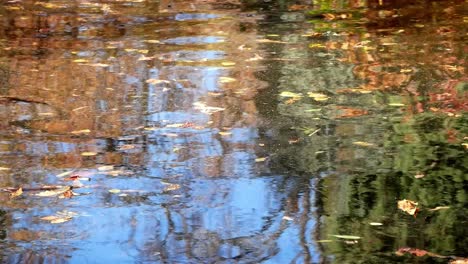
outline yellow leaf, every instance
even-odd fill
[[[109,192],[112,193],[119,193],[122,191],[118,189],[110,189]]]
[[[343,239],[347,239],[354,240],[361,239],[361,237],[352,235],[332,235],[332,236]]]
[[[72,189],[71,188],[70,186],[65,186],[67,187],[59,188],[61,189],[51,190],[43,191],[36,194],[35,194],[36,196],[45,197],[57,196],[63,194],[63,193],[68,191]]]
[[[450,209],[450,207],[448,206],[438,206],[436,207],[428,210],[431,211],[436,211],[446,209]]]
[[[51,112],[44,112],[42,113],[38,113],[39,116],[52,116],[55,114]]]
[[[322,93],[309,92],[307,93],[309,97],[315,97],[313,98],[318,97],[328,97],[328,96]]]
[[[415,215],[418,211],[418,207],[417,209],[418,203],[413,201],[404,199],[405,200],[402,200],[398,201],[398,208],[411,215]]]
[[[73,62],[80,63],[85,63],[89,61],[86,59],[76,59],[74,60],[73,61]]]
[[[371,147],[375,146],[375,144],[367,142],[357,141],[352,143],[355,145],[365,147]]]
[[[227,77],[219,77],[219,82],[223,83],[227,83],[236,81],[236,80],[235,78]]]
[[[221,64],[224,66],[232,66],[237,64],[234,62],[222,62]]]
[[[233,134],[230,132],[219,132],[218,134],[222,135],[220,136],[225,136]]]
[[[280,96],[285,97],[303,97],[303,95],[299,93],[297,93],[286,91],[284,91],[280,93]]]
[[[13,198],[21,195],[23,192],[22,188],[21,187],[19,188],[15,191],[10,193],[10,198]]]
[[[377,222],[372,222],[368,224],[371,224],[369,225],[376,226],[381,226],[384,224]]]
[[[145,40],[144,42],[155,44],[157,44],[162,43],[158,40]]]
[[[256,157],[255,162],[262,162],[266,160],[266,157],[261,157],[263,158],[257,158]]]
[[[94,156],[98,154],[99,153],[93,152],[83,152],[82,151],[81,156]]]
[[[0,171],[6,171],[11,170],[11,168],[5,167],[0,167]]]
[[[88,129],[82,129],[84,130],[78,130],[70,132],[73,134],[82,134],[89,133],[92,131]]]
[[[390,103],[387,105],[392,106],[398,107],[405,106],[405,104],[401,103]]]
[[[309,48],[326,48],[326,46],[322,44],[316,43],[311,43],[313,44],[309,44]]]

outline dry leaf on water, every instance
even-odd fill
[[[23,192],[23,190],[21,186],[20,188],[19,188],[16,190],[10,193],[10,198],[12,198],[20,196]]]
[[[66,192],[72,190],[72,187],[70,186],[65,186],[65,187],[54,190],[49,190],[40,192],[34,195],[38,196],[43,197],[48,197],[61,195]]]
[[[81,156],[94,156],[98,154],[99,153],[93,152],[83,152],[82,151]]]
[[[162,183],[165,184],[166,184],[166,186],[163,191],[171,191],[178,190],[181,186],[178,184]]]
[[[410,215],[416,215],[419,209],[417,208],[418,204],[418,203],[413,201],[404,199],[405,200],[402,200],[398,201],[398,208],[402,210]]]
[[[286,91],[284,91],[280,93],[279,96],[284,97],[289,97],[298,98],[303,97],[303,95],[299,93],[297,93]]]
[[[53,224],[56,224],[66,222],[70,220],[75,216],[77,215],[76,213],[68,211],[65,210],[65,211],[58,212],[54,215],[42,217],[39,219],[43,220],[48,221]]]
[[[361,239],[361,237],[352,235],[331,235],[338,238],[345,239],[354,240]]]
[[[447,209],[451,209],[450,208],[449,206],[437,206],[437,207],[430,209],[427,210],[430,211],[435,211]]]
[[[468,258],[461,258],[457,259],[450,261],[450,264],[468,264]]]
[[[145,81],[147,82],[145,83],[154,84],[159,84],[163,83],[165,84],[169,84],[170,82],[169,80],[153,79],[149,79]]]
[[[100,171],[109,171],[114,169],[115,168],[111,165],[107,165],[105,166],[101,166],[97,168],[99,172]]]
[[[420,257],[427,255],[432,257],[441,258],[447,258],[449,257],[445,256],[430,252],[425,250],[414,248],[404,247],[406,248],[399,248],[395,253],[396,255],[401,256],[407,253],[411,254],[415,256]]]
[[[60,178],[68,175],[74,172],[75,171],[69,171],[61,173],[57,175],[55,176]]]
[[[375,144],[367,142],[360,141],[357,141],[352,143],[354,145],[365,147],[374,147],[375,145]]]

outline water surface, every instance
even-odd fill
[[[0,9],[0,188],[24,188],[23,194],[12,198],[8,192],[0,193],[0,262],[9,263],[444,263],[466,256],[467,146],[466,18],[463,14],[464,1],[392,1],[313,1],[304,5],[280,1],[261,2],[169,1],[84,1],[8,1]],[[73,198],[41,197],[40,187],[75,185]],[[397,209],[397,200],[407,199],[419,202],[420,212],[415,218]],[[92,179],[79,183],[64,180],[72,174]],[[57,215],[58,223],[43,218]],[[417,249],[431,253],[416,256]]]

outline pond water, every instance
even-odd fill
[[[447,263],[467,257],[467,114],[467,32],[466,1],[219,1],[145,0],[123,1],[5,1],[0,10],[0,189],[0,263]],[[397,202],[406,199],[417,202],[419,213],[413,215],[398,208]],[[68,180],[75,175],[82,180]]]

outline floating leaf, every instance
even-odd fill
[[[200,111],[204,113],[210,114],[216,112],[222,111],[226,109],[225,108],[215,107],[208,106],[205,104],[201,102],[197,102],[193,103],[195,109]]]
[[[178,184],[162,183],[167,185],[164,189],[163,191],[173,191],[179,189],[181,186]]]
[[[110,165],[105,165],[107,166],[101,166],[96,169],[99,171],[109,171],[114,169],[114,166]]]
[[[53,216],[48,216],[40,218],[42,220],[48,221],[53,224],[63,223],[71,220],[73,218],[70,216],[61,216],[55,215]]]
[[[468,258],[461,258],[457,259],[450,261],[450,264],[468,264]]]
[[[423,173],[419,172],[414,176],[416,179],[423,178],[425,175]]]
[[[163,43],[158,40],[145,40],[143,41],[149,43],[154,44],[158,44]]]
[[[69,171],[61,173],[57,175],[55,176],[60,178],[63,177],[64,177],[73,173],[73,171]]]
[[[449,206],[437,206],[437,207],[430,209],[427,210],[431,211],[435,211],[447,209],[451,209],[450,208]]]
[[[308,95],[310,97],[317,101],[325,101],[329,99],[329,97],[327,95],[320,93],[309,92]]]
[[[369,223],[371,226],[381,226],[384,224],[377,222],[373,222]]]
[[[127,150],[134,149],[135,147],[135,145],[131,145],[127,144],[126,145],[122,145],[117,148],[119,150]]]
[[[72,176],[71,176],[67,178],[66,178],[62,180],[69,181],[77,181],[81,180],[90,181],[91,179],[87,177],[83,177],[78,175],[74,175]]]
[[[426,256],[427,255],[432,257],[443,258],[449,258],[446,256],[444,256],[434,253],[424,250],[415,248],[410,248],[406,247],[404,248],[399,248],[395,254],[399,256],[401,256],[407,253],[414,255],[418,257]]]
[[[232,132],[221,132],[217,133],[220,134],[222,136],[227,136],[232,134]]]
[[[283,219],[288,221],[292,221],[294,219],[291,217],[287,216],[283,216],[282,220]]]
[[[153,79],[149,79],[145,81],[147,82],[145,83],[154,84],[159,84],[163,83],[168,84],[171,82],[167,80]]]
[[[76,59],[74,60],[73,61],[73,62],[80,63],[85,63],[89,61],[86,59]]]
[[[358,236],[348,235],[331,235],[338,238],[344,239],[355,240],[360,239],[362,238]]]
[[[68,190],[58,196],[60,198],[71,198],[75,195],[74,194],[72,190]]]
[[[329,243],[334,241],[332,240],[318,240],[315,242],[320,243]]]
[[[5,167],[0,167],[0,171],[7,171],[11,170],[11,168]]]
[[[326,48],[326,46],[322,44],[316,43],[311,43],[310,45],[309,43],[309,48]]]
[[[94,156],[98,154],[99,153],[93,152],[83,152],[82,151],[81,156]]]
[[[99,63],[94,63],[92,64],[87,64],[87,65],[95,67],[109,67],[109,64]]]
[[[266,157],[262,157],[261,158],[257,158],[256,157],[255,162],[262,162],[266,160]]]
[[[236,80],[235,78],[227,77],[219,77],[219,82],[223,83],[227,83],[236,81]]]
[[[23,189],[21,187],[16,190],[10,193],[10,198],[18,197],[19,196],[23,193]]]
[[[112,189],[108,190],[110,193],[119,193],[122,191],[119,189]]]
[[[284,91],[280,93],[279,96],[286,97],[303,97],[303,95],[299,93],[297,93],[286,91]]]
[[[372,143],[360,141],[357,141],[352,143],[354,145],[365,147],[371,147],[376,146]]]
[[[413,201],[404,199],[405,200],[402,200],[398,201],[398,208],[402,210],[410,215],[414,215],[417,214],[418,210],[417,205],[418,207],[418,203]]]
[[[224,66],[232,66],[237,64],[234,62],[222,62],[221,64]]]
[[[283,44],[288,42],[279,41],[277,40],[263,39],[257,39],[256,41],[260,43],[276,43]]]
[[[70,132],[73,134],[84,134],[89,133],[92,131],[88,129],[82,129],[84,130],[78,130]]]
[[[37,195],[35,196],[46,197],[57,196],[63,194],[63,193],[71,190],[73,188],[70,186],[66,186],[55,190],[49,190],[40,192],[34,195]]]

